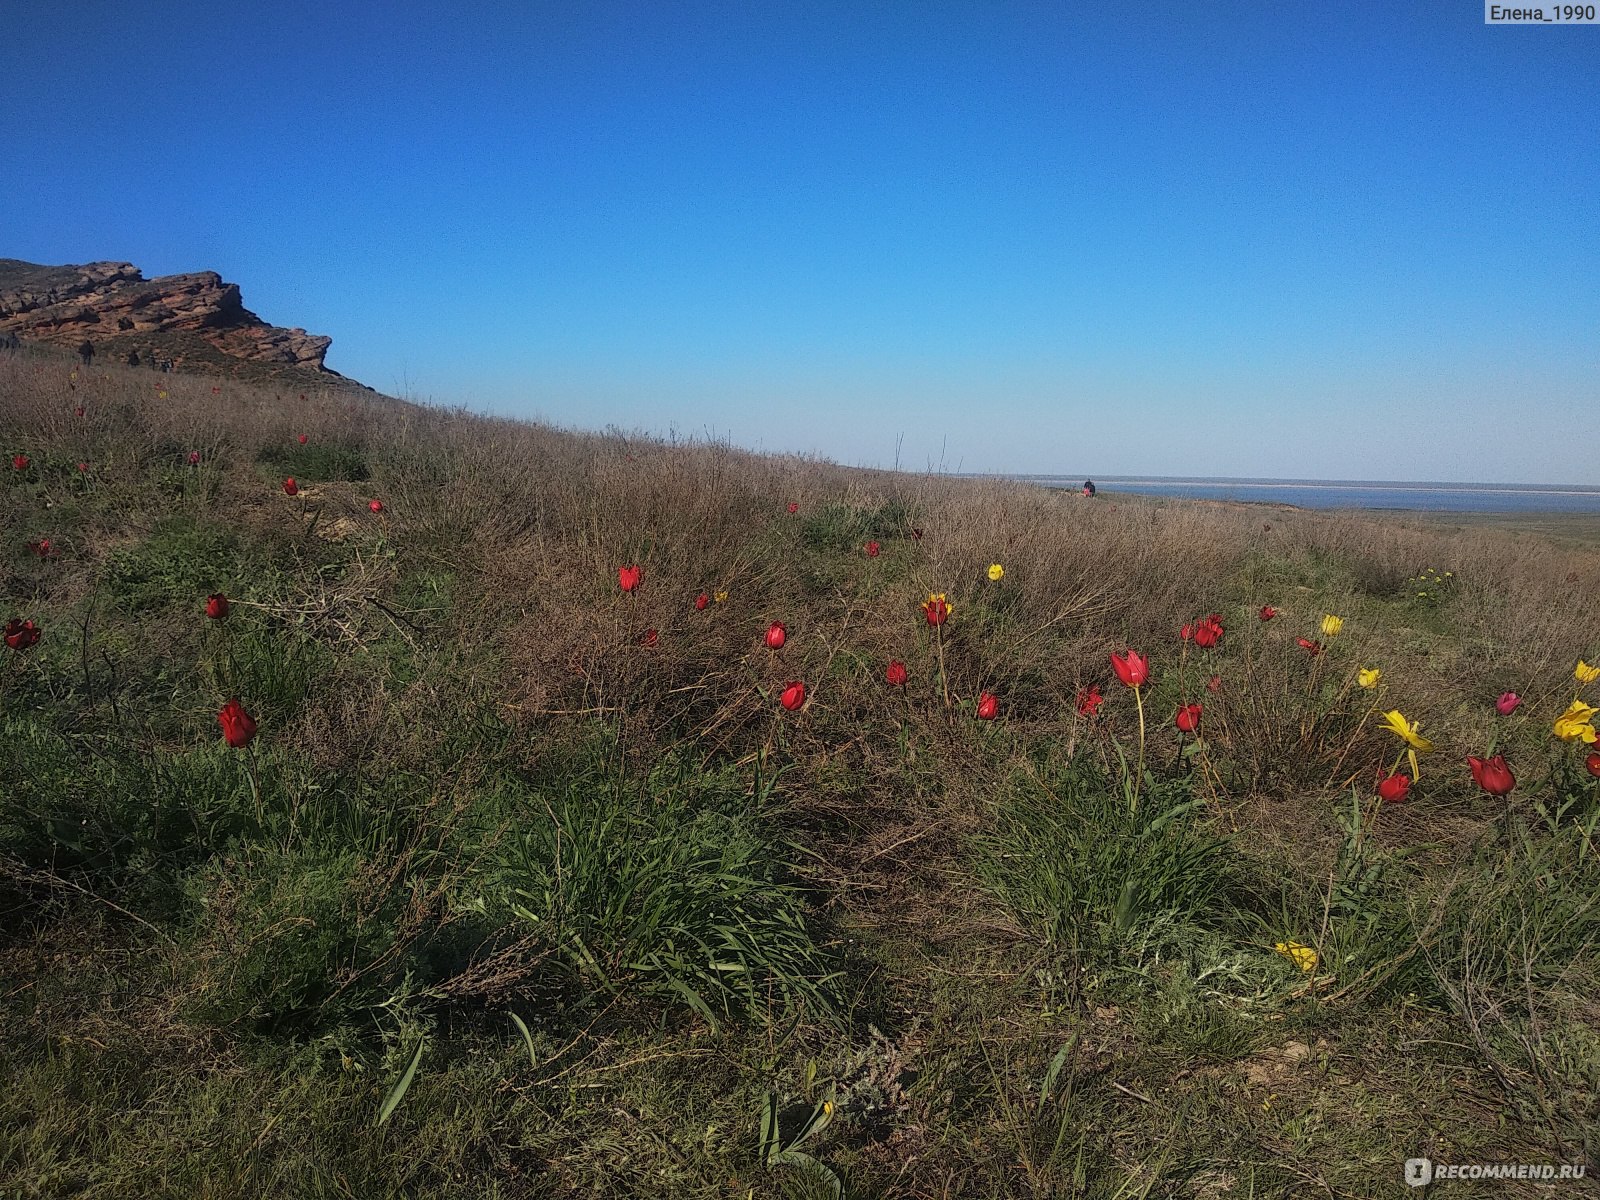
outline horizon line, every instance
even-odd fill
[[[1600,497],[1600,485],[1519,483],[1494,483],[1459,481],[1335,480],[1273,478],[1269,477],[1223,477],[1128,475],[1101,475],[1098,481],[1108,484],[1201,484],[1264,488],[1271,487],[1315,488],[1353,490],[1368,488],[1398,491],[1422,491],[1446,489],[1509,494],[1562,494]],[[1004,479],[1029,482],[1058,479],[1077,479],[1076,474],[1055,473],[953,472],[958,477]]]

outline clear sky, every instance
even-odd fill
[[[214,268],[267,320],[333,336],[328,365],[385,391],[573,426],[719,435],[755,449],[812,451],[851,464],[924,466],[979,471],[1600,483],[1600,27],[1485,27],[1481,1],[1276,3],[720,2],[282,0],[266,3],[7,0],[0,44],[0,256],[49,263],[130,260],[150,275]]]

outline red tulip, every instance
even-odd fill
[[[794,514],[798,512],[799,506],[797,502],[790,502],[787,506],[787,512],[790,514]]]
[[[786,642],[786,626],[781,622],[774,621],[769,626],[764,636],[765,645],[771,650],[780,650]]]
[[[1297,639],[1298,646],[1306,650],[1313,658],[1321,653],[1322,647],[1320,643],[1316,641],[1301,637]]]
[[[780,702],[784,708],[790,711],[796,711],[802,707],[806,698],[806,689],[803,682],[791,681],[786,686],[780,697]]]
[[[7,646],[14,650],[20,651],[29,648],[37,642],[41,633],[32,620],[23,621],[14,617],[4,626],[4,639]]]
[[[228,617],[230,609],[230,603],[224,593],[215,593],[208,596],[205,611],[207,617],[217,621]]]
[[[990,721],[996,719],[998,712],[998,698],[995,694],[988,692],[981,692],[976,708],[976,717],[981,720]]]
[[[1213,693],[1220,693],[1222,686],[1222,681],[1220,675],[1213,675],[1208,679],[1206,684],[1207,690]]]
[[[639,642],[640,646],[648,649],[657,647],[659,639],[658,631],[654,628],[650,628],[640,635]]]
[[[1099,709],[1104,702],[1104,698],[1096,684],[1086,689],[1080,689],[1077,695],[1076,708],[1080,716],[1091,718],[1097,716]]]
[[[706,592],[701,592],[696,598],[694,602],[694,606],[697,611],[704,611],[710,603],[710,599]]]
[[[1202,712],[1202,706],[1196,703],[1192,703],[1179,708],[1175,715],[1174,722],[1179,731],[1186,733],[1194,733],[1198,731],[1201,722]]]
[[[1595,752],[1588,755],[1585,761],[1585,768],[1590,775],[1595,777],[1600,778],[1600,752]]]
[[[1194,639],[1197,646],[1204,649],[1213,648],[1219,643],[1223,636],[1224,631],[1219,614],[1213,614],[1202,621],[1197,623],[1194,630]]]
[[[189,465],[196,466],[200,464],[201,460],[201,454],[197,449],[190,452],[187,458]]]
[[[214,386],[210,389],[213,395],[221,395],[221,390],[220,386]]]
[[[299,489],[297,482],[293,477],[287,477],[283,483],[283,490],[287,495],[292,497],[298,495]]]
[[[253,739],[257,730],[256,722],[244,709],[239,700],[231,698],[219,713],[218,718],[226,743],[232,748],[243,748]]]
[[[47,538],[42,538],[35,541],[29,541],[26,546],[30,551],[42,558],[50,557],[53,553],[51,541]]]
[[[869,557],[878,557],[881,550],[880,543],[874,540],[867,543],[865,547],[866,553]]]
[[[1514,692],[1505,692],[1496,700],[1496,708],[1498,713],[1503,716],[1510,716],[1520,705],[1523,699]]]
[[[631,593],[639,586],[642,576],[642,569],[637,565],[630,565],[618,568],[618,580],[621,590],[626,593]]]
[[[1277,610],[1270,605],[1263,605],[1259,612],[1259,619],[1264,622],[1272,620],[1277,614]]]
[[[1491,795],[1502,797],[1508,794],[1514,789],[1516,782],[1502,755],[1496,755],[1486,760],[1471,756],[1467,758],[1474,780],[1482,790]]]
[[[927,621],[930,626],[941,626],[949,620],[950,608],[942,594],[933,596],[921,605]]]
[[[898,660],[893,660],[888,665],[885,675],[886,680],[890,685],[898,687],[903,686],[907,683],[908,672],[904,663]]]
[[[87,472],[89,468],[89,464],[86,462],[79,462],[76,469],[80,472]]]
[[[27,470],[30,465],[31,461],[27,455],[19,453],[12,458],[14,470],[21,471]]]
[[[298,442],[301,446],[307,444],[309,435],[302,433],[298,436]]]
[[[80,418],[84,417],[86,414],[86,407],[80,405],[75,408],[75,415]]]
[[[1407,797],[1412,784],[1411,778],[1403,773],[1395,773],[1381,780],[1377,788],[1380,798],[1387,803],[1403,803]]]
[[[303,402],[306,398],[305,394],[299,394],[299,400]]]
[[[1139,687],[1149,678],[1148,658],[1130,649],[1123,655],[1111,654],[1110,660],[1115,672],[1124,685],[1131,687]]]
[[[379,499],[374,499],[369,502],[368,507],[370,512],[374,514],[381,514],[384,510],[384,505]]]

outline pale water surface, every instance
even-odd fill
[[[1190,478],[1104,476],[1093,479],[1102,496],[1126,492],[1151,496],[1285,504],[1321,509],[1398,509],[1448,512],[1589,513],[1600,514],[1600,487],[1544,485]],[[1057,488],[1078,489],[1084,477],[1034,476],[1010,477]]]

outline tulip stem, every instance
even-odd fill
[[[936,645],[940,679],[944,703],[947,709],[951,706],[947,676],[945,667],[942,643],[942,625],[935,625],[936,637]]]
[[[1374,823],[1383,803],[1382,797],[1374,797],[1370,813],[1361,805],[1357,791],[1352,786],[1352,799],[1355,803],[1356,825],[1352,852],[1359,864],[1361,858],[1363,847],[1369,827]]]
[[[1139,799],[1144,768],[1146,741],[1146,729],[1145,716],[1142,701],[1142,688],[1136,684],[1134,690],[1139,722],[1139,746],[1131,804],[1131,811],[1136,813]]]
[[[259,825],[264,825],[264,812],[261,801],[258,779],[255,747],[253,743],[248,747],[247,778],[250,784],[253,802]]]
[[[1222,799],[1219,789],[1221,785],[1220,777],[1210,762],[1207,739],[1197,735],[1196,742],[1201,763],[1201,776],[1210,792],[1215,811],[1220,815],[1222,808]],[[1238,832],[1235,824],[1234,832]]]

